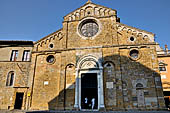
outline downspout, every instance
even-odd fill
[[[64,106],[64,110],[67,110],[65,109],[66,105],[66,101],[65,103],[66,99],[66,71],[67,67],[66,65],[65,69],[64,82],[64,100],[63,104]]]
[[[120,47],[118,51],[119,52],[119,56],[120,68],[121,75],[122,89],[122,96],[123,100],[122,98],[123,104],[122,102],[124,110],[125,110],[124,100],[123,89],[123,82],[122,71],[121,58],[120,51]],[[119,43],[118,34],[123,35],[121,33],[117,31],[117,44],[120,45]],[[117,30],[118,30],[118,29],[117,28]]]
[[[32,81],[33,79],[32,83],[31,94],[30,104],[30,108],[32,105],[32,97],[34,85],[35,74],[36,70],[37,60],[37,56],[39,55],[36,55],[35,62],[34,70],[33,77]]]
[[[68,47],[67,43],[68,45],[68,22],[67,20],[67,24],[66,37],[66,49]]]
[[[67,65],[65,68],[64,82],[64,102],[63,103],[64,109],[65,111],[66,104],[65,100],[66,102],[66,73]],[[68,37],[68,22],[67,20],[67,24],[66,37],[66,48],[67,50]]]

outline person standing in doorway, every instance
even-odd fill
[[[85,105],[85,109],[87,109],[88,105],[88,99],[89,98],[85,97],[85,103],[84,101]]]
[[[92,101],[92,107],[91,105],[93,111],[95,104],[95,98],[92,98],[91,103]]]

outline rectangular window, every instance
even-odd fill
[[[30,61],[30,50],[24,50],[22,61]]]
[[[166,71],[166,67],[162,66],[158,68],[160,69],[158,70],[162,71]]]
[[[166,79],[166,75],[161,75],[161,79]]]
[[[12,50],[10,61],[17,61],[18,54],[18,50]]]

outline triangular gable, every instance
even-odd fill
[[[36,45],[40,45],[41,47],[44,43],[45,45],[47,41],[56,40],[54,39],[61,40],[63,37],[62,29],[61,29],[57,30],[57,31],[52,33],[41,39],[34,43]]]
[[[79,8],[70,13],[64,17],[64,21],[72,21],[79,20],[83,18],[88,16],[103,17],[111,16],[115,16],[117,15],[117,11],[110,8],[109,8],[99,5],[93,3],[88,1],[88,2]]]
[[[136,36],[142,36],[144,40],[146,38],[147,39],[148,37],[149,41],[149,42],[153,42],[154,43],[155,42],[154,39],[155,34],[152,33],[147,31],[143,30],[133,27],[120,23],[117,23],[117,28],[119,33],[123,32],[124,31],[128,32],[127,33],[131,32],[133,35],[133,33],[138,35]]]

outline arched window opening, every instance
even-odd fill
[[[159,70],[162,71],[166,71],[166,66],[168,65],[163,62],[161,60],[159,63]]]
[[[114,75],[114,69],[115,71],[114,67],[114,64],[112,62],[108,61],[104,63],[104,72],[109,76]]]
[[[112,62],[106,62],[104,65],[105,68],[113,68],[114,66]]]
[[[144,88],[143,85],[144,84],[138,83],[136,85],[136,89],[143,89]]]
[[[67,67],[71,69],[72,68],[74,67],[74,64],[68,64]]]
[[[7,77],[6,86],[13,86],[14,82],[14,72],[12,71],[10,72],[9,72]]]

